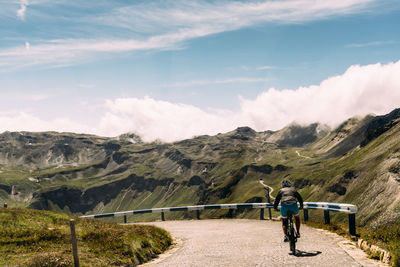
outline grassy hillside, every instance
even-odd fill
[[[19,208],[0,208],[0,266],[72,266],[73,262],[70,235],[69,218],[66,214]],[[123,266],[132,263],[143,263],[155,257],[169,247],[172,241],[170,235],[164,230],[151,226],[131,225],[125,226],[97,221],[76,218],[76,231],[78,239],[78,249],[81,266]]]

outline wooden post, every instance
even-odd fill
[[[307,222],[308,220],[308,209],[303,209],[303,212],[304,222]]]
[[[165,221],[165,217],[164,212],[161,212],[161,220],[164,221]]]
[[[6,208],[8,207],[7,203],[4,203],[3,207]]]
[[[124,224],[128,223],[127,222],[127,215],[124,215]]]
[[[264,208],[260,208],[260,220],[264,220]]]
[[[74,261],[74,265],[75,267],[79,267],[79,260],[77,246],[77,242],[75,228],[75,221],[76,220],[72,219],[70,221],[71,237],[72,249]]]
[[[330,224],[330,217],[329,210],[324,210],[324,224]]]
[[[199,220],[200,220],[200,210],[196,210],[196,219]]]
[[[350,235],[356,236],[356,225],[355,214],[348,214],[349,226],[349,231]]]

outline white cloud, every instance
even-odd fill
[[[89,128],[88,126],[74,122],[67,118],[60,118],[52,120],[44,120],[25,112],[20,112],[12,114],[4,114],[0,113],[0,132],[9,131],[52,131],[67,132],[86,133],[95,132],[94,128]]]
[[[82,38],[41,41],[35,44],[31,44],[29,50],[24,47],[13,47],[0,50],[0,70],[7,71],[31,66],[44,65],[55,67],[77,64],[99,58],[99,54],[107,55],[111,53],[133,51],[174,49],[181,48],[185,41],[210,35],[265,23],[300,23],[366,11],[380,2],[376,0],[339,0],[335,1],[315,0],[258,1],[245,2],[227,1],[191,1],[181,0],[162,2],[147,1],[142,3],[112,9],[113,5],[109,2],[103,0],[103,5],[110,5],[111,12],[107,13],[95,13],[93,17],[73,18],[71,20],[79,21],[80,28],[87,28]],[[114,27],[118,30],[123,29],[128,29],[139,38],[118,39],[108,30],[100,31],[102,25]],[[28,1],[21,0],[18,15],[20,19],[24,19]],[[96,29],[94,37],[87,39],[91,28]],[[73,30],[66,28],[59,28],[64,32],[70,32]],[[62,2],[63,5],[73,5],[73,3]],[[64,16],[63,20],[75,16]],[[80,36],[76,31],[75,36]],[[34,4],[39,5],[40,1]]]
[[[25,14],[27,9],[28,3],[29,5],[28,0],[21,0],[20,3],[20,8],[18,9],[16,14],[19,19],[24,20],[25,20]]]
[[[106,105],[99,110],[100,115],[99,124],[90,126],[78,123],[68,118],[46,121],[25,113],[0,115],[0,130],[32,130],[36,131],[49,130],[81,132],[91,133],[108,136],[114,136],[127,132],[135,132],[141,135],[147,141],[158,139],[169,141],[179,140],[197,135],[207,134],[211,135],[232,130],[240,126],[249,126],[258,131],[271,130],[277,130],[293,122],[305,124],[316,122],[326,123],[333,127],[353,116],[361,116],[373,113],[378,115],[385,114],[396,108],[400,107],[400,61],[386,64],[381,63],[363,66],[355,65],[350,67],[341,75],[329,78],[316,85],[305,87],[300,87],[294,90],[277,90],[272,88],[261,93],[254,99],[248,99],[240,98],[240,107],[239,111],[217,110],[205,110],[194,106],[157,100],[149,97],[141,98],[122,98],[106,101]]]
[[[193,106],[159,101],[149,98],[139,99],[135,98],[119,99],[107,102],[108,112],[103,116],[99,132],[109,135],[114,135],[129,131],[136,132],[145,137],[146,140],[160,139],[170,141],[191,137],[195,135],[210,134],[229,131],[240,126],[249,126],[258,131],[271,130],[277,130],[293,122],[306,124],[316,122],[325,123],[333,127],[353,116],[371,114],[385,114],[396,108],[400,107],[400,61],[393,63],[362,66],[355,65],[350,67],[344,74],[326,79],[318,85],[307,87],[301,87],[295,90],[284,90],[280,91],[272,88],[260,94],[254,99],[241,99],[240,112],[202,110]]]
[[[41,93],[28,93],[10,92],[0,92],[0,99],[3,101],[10,101],[14,102],[23,101],[41,101],[49,98],[51,97],[47,94]]]
[[[215,134],[219,131],[227,131],[233,128],[235,124],[233,120],[227,120],[227,117],[235,118],[235,114],[227,111],[206,111],[191,105],[179,104],[156,100],[148,97],[142,99],[134,98],[117,99],[113,101],[107,101],[107,105],[108,111],[101,120],[99,132],[101,132],[111,136],[120,134],[124,132],[135,132],[143,136],[144,140],[148,141],[156,139],[160,139],[168,141],[172,141],[190,137],[200,134]]]
[[[249,126],[253,127],[257,130],[263,130],[270,129],[275,130],[281,128],[294,121],[301,123],[305,123],[320,122],[335,126],[350,117],[357,115],[365,115],[370,113],[379,114],[384,114],[400,106],[400,61],[395,63],[379,64],[363,66],[356,65],[352,66],[342,75],[329,78],[321,82],[321,84],[308,87],[301,87],[296,90],[285,90],[279,91],[273,88],[266,91],[257,96],[254,100],[243,99],[241,105],[243,119]]]

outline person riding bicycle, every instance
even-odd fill
[[[280,201],[281,205],[280,211],[282,220],[282,226],[284,234],[284,242],[288,242],[288,237],[286,233],[286,229],[288,225],[288,220],[287,213],[289,210],[292,211],[295,218],[295,224],[297,232],[297,238],[301,237],[300,236],[300,223],[299,208],[297,204],[297,200],[300,204],[300,209],[303,209],[303,200],[301,196],[294,187],[291,187],[291,182],[288,180],[282,180],[282,187],[278,193],[277,197],[275,198],[274,205],[274,209],[277,210]]]

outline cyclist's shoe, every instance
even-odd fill
[[[300,238],[301,236],[299,232],[296,233],[296,238]]]
[[[289,238],[286,234],[284,237],[284,240],[282,241],[287,242],[289,241]]]

